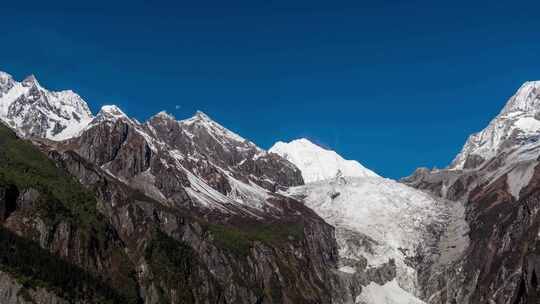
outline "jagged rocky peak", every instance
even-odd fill
[[[154,115],[152,118],[162,119],[171,120],[176,120],[176,119],[173,115],[169,113],[164,110],[163,110]]]
[[[12,88],[14,84],[14,81],[11,75],[4,72],[0,71],[0,97],[6,92]]]
[[[180,123],[188,129],[194,131],[197,129],[202,129],[207,131],[209,135],[217,137],[222,144],[232,143],[230,141],[243,143],[244,142],[248,143],[250,142],[239,135],[224,127],[202,111],[197,111],[195,115],[189,119],[181,120]]]
[[[197,110],[195,114],[195,115],[190,118],[182,120],[180,121],[186,124],[199,123],[216,123],[217,125],[217,122],[216,122],[206,114],[203,112],[199,110]]]
[[[168,114],[163,113],[155,115],[145,124],[149,133],[171,148],[175,150],[175,154],[187,156],[182,162],[185,167],[194,168],[211,178],[215,180],[217,176],[230,174],[246,182],[254,183],[268,190],[274,191],[278,188],[294,185],[304,184],[300,172],[294,165],[277,155],[269,154],[255,144],[223,126],[201,111],[197,111],[193,117],[178,121]],[[205,161],[209,163],[214,169],[200,167]],[[219,187],[223,190],[230,187]]]
[[[164,110],[159,112],[151,117],[150,117],[146,123],[146,125],[151,127],[155,130],[156,127],[160,128],[169,128],[170,130],[170,125],[178,125],[178,122],[175,117],[171,114]]]
[[[540,109],[540,81],[530,81],[524,83],[518,90],[515,95],[511,98],[503,109],[501,114],[505,114],[519,112],[538,112]]]
[[[114,105],[106,105],[102,106],[96,118],[111,119],[128,118],[128,117],[118,106]]]
[[[35,75],[32,74],[28,76],[20,83],[25,87],[29,87],[34,86],[40,87],[40,85],[38,81],[35,76]]]
[[[512,97],[508,101],[502,110],[489,124],[485,129],[470,136],[461,151],[449,167],[451,169],[469,169],[476,168],[498,155],[504,151],[510,151],[515,148],[537,140],[540,133],[540,116],[538,115],[540,111],[540,81],[525,82]]]
[[[77,135],[94,118],[86,102],[78,95],[70,90],[56,92],[47,90],[41,86],[34,75],[27,76],[21,83],[13,80],[12,76],[4,72],[0,72],[0,119],[15,130],[21,135],[27,137],[42,137],[57,140],[63,140]]]
[[[274,144],[268,152],[277,154],[286,159],[295,165],[301,170],[303,178],[306,183],[334,178],[339,171],[343,176],[354,177],[374,177],[379,175],[361,165],[359,162],[352,160],[346,160],[334,151],[325,149],[313,143],[307,139],[301,138],[287,143],[280,141]]]
[[[4,83],[8,80],[12,80],[12,76],[9,74],[5,72],[1,71],[0,72],[0,83]]]
[[[213,121],[207,114],[199,110],[197,110],[194,117],[195,118],[199,120],[206,121]]]

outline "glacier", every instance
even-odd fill
[[[442,265],[435,265],[442,268],[456,260],[467,245],[465,234],[464,210],[461,205],[445,200],[390,179],[382,177],[361,166],[354,166],[355,170],[349,171],[342,161],[331,163],[331,169],[324,165],[325,158],[331,155],[333,159],[343,160],[335,152],[321,148],[305,139],[286,143],[279,143],[269,151],[281,155],[299,167],[306,181],[310,181],[306,185],[289,188],[284,194],[301,200],[325,220],[336,228],[336,237],[339,246],[340,268],[343,277],[353,280],[359,280],[362,286],[360,294],[351,299],[351,303],[370,304],[413,304],[424,303],[421,299],[417,266],[411,262],[422,256],[422,264],[434,264],[439,257],[443,257]],[[395,274],[385,275],[380,279],[372,273],[380,273],[380,269],[389,269],[395,266]],[[451,254],[444,254],[448,248],[439,248],[439,239],[446,240],[444,246],[454,248]],[[335,173],[331,178],[324,178],[329,172]],[[456,227],[460,227],[455,231],[448,230]]]

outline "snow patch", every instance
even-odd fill
[[[347,273],[352,274],[356,273],[356,269],[350,266],[343,266],[339,268],[339,271]]]
[[[518,166],[509,172],[507,176],[507,182],[509,189],[509,191],[513,196],[516,200],[519,200],[519,195],[522,188],[528,185],[534,173],[535,165],[529,164],[523,164],[525,165]]]
[[[362,293],[358,296],[355,302],[359,304],[425,304],[425,303],[404,290],[400,287],[396,280],[391,280],[393,281],[388,282],[382,286],[372,282],[367,286],[362,289]]]

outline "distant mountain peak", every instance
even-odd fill
[[[134,121],[125,114],[118,106],[114,105],[103,105],[93,121],[89,124],[87,128],[100,123],[105,122],[109,122],[114,123],[119,120],[130,123],[134,123]]]
[[[511,148],[526,143],[529,139],[538,137],[540,134],[540,81],[530,81],[524,83],[508,101],[501,111],[489,124],[486,128],[479,132],[471,135],[467,140],[463,148],[449,167],[451,169],[466,169],[478,167],[486,161],[494,157],[503,150]]]
[[[4,72],[0,71],[0,98],[1,98],[3,94],[8,92],[14,85],[15,83],[11,75]]]
[[[56,92],[47,90],[41,86],[34,75],[27,76],[21,83],[13,80],[12,76],[4,72],[0,72],[0,119],[4,121],[7,125],[17,130],[21,136],[32,137],[43,137],[55,140],[61,140],[69,138],[79,133],[93,118],[87,104],[80,96],[69,90]]]
[[[195,118],[196,117],[200,119],[208,120],[212,120],[207,114],[202,111],[198,110],[197,110],[195,114]]]
[[[209,134],[212,134],[218,138],[227,139],[233,140],[239,142],[243,142],[247,140],[234,132],[226,128],[208,116],[208,115],[201,111],[197,111],[193,117],[184,120],[180,120],[179,123],[186,126],[197,126],[206,129]]]
[[[272,146],[269,152],[277,154],[286,159],[295,165],[301,170],[303,178],[306,183],[335,178],[339,174],[350,177],[375,177],[379,175],[361,165],[359,162],[352,160],[346,160],[334,151],[323,148],[313,143],[309,140],[305,138],[300,138],[287,143],[279,141]]]
[[[116,116],[128,117],[127,116],[118,106],[114,105],[103,105],[99,113]]]
[[[35,75],[32,74],[28,76],[21,82],[23,86],[27,87],[36,86],[40,87],[40,85]]]
[[[13,80],[12,75],[9,74],[5,72],[1,71],[0,72],[0,83],[7,82],[9,80]]]
[[[514,95],[510,99],[505,106],[501,112],[501,115],[509,113],[518,112],[532,112],[530,111],[538,112],[540,109],[540,81],[528,81],[523,84]]]
[[[154,118],[159,118],[171,120],[176,120],[176,119],[173,115],[169,113],[164,110],[163,110],[152,116],[152,120]]]

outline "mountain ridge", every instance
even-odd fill
[[[109,231],[115,238],[107,239],[105,233],[87,234],[88,240],[108,248],[118,244],[121,253],[111,257],[112,264],[99,278],[107,279],[108,270],[115,273],[116,267],[124,267],[116,275],[122,275],[115,283],[120,291],[124,284],[137,303],[282,303],[328,303],[341,296],[333,292],[339,281],[334,272],[336,261],[334,230],[315,213],[298,201],[277,193],[280,189],[304,183],[299,170],[289,162],[274,154],[266,152],[200,113],[189,119],[177,121],[166,115],[156,115],[143,123],[129,117],[117,106],[105,106],[92,120],[74,136],[60,140],[50,136],[51,126],[30,119],[24,123],[11,125],[22,137],[14,136],[13,143],[31,147],[34,154],[21,153],[11,154],[2,165],[12,164],[18,157],[38,167],[47,162],[93,194],[92,208],[100,219],[108,223]],[[15,186],[0,183],[0,225],[32,241],[40,241],[39,246],[59,258],[70,258],[69,262],[86,269],[93,265],[110,265],[99,262],[86,264],[86,259],[76,257],[94,252],[69,246],[81,243],[71,238],[72,233],[82,230],[83,220],[49,226],[40,224],[55,220],[64,211],[56,209],[55,200],[39,201],[48,213],[42,218],[32,207],[36,193],[24,184]],[[46,291],[18,293],[26,288],[18,272],[8,273],[0,272],[0,285],[8,294],[0,293],[0,302],[17,303],[35,302],[40,303],[54,297],[55,303],[65,303],[63,290],[44,284]],[[50,93],[30,79],[39,102],[24,95],[25,110],[46,114],[41,111],[56,104],[49,102]],[[41,184],[44,194],[62,190]],[[24,169],[25,179],[32,180],[36,171]],[[83,294],[81,302],[95,303],[90,295]],[[114,259],[127,259],[128,266]],[[111,303],[126,303],[112,299]],[[44,241],[53,239],[52,245]],[[0,126],[0,133],[7,129]]]
[[[129,298],[143,303],[262,303],[409,304],[484,303],[525,304],[534,302],[540,292],[536,276],[540,269],[540,245],[537,241],[540,230],[540,143],[537,125],[540,104],[538,84],[534,81],[524,84],[485,130],[470,137],[455,168],[436,170],[420,169],[400,183],[379,176],[356,161],[346,160],[334,151],[322,148],[303,138],[289,143],[278,142],[268,152],[223,126],[202,112],[181,121],[162,110],[142,123],[128,115],[115,105],[104,106],[94,117],[80,97],[71,91],[51,92],[43,88],[34,76],[17,83],[6,73],[0,74],[0,105],[6,120],[26,140],[10,135],[0,148],[0,157],[6,157],[0,166],[16,166],[0,173],[0,226],[33,241],[35,245],[88,271],[97,273],[93,265],[123,266],[120,276],[104,268],[98,270],[115,280],[111,286],[119,290],[125,287]],[[0,259],[11,263],[11,273],[0,272],[0,284],[9,291],[24,290],[24,284],[16,279],[19,274],[32,275],[16,261]],[[84,187],[89,193],[88,205],[54,200],[54,195]],[[107,259],[86,265],[87,258],[102,259],[87,248],[72,247],[90,235]],[[39,172],[45,164],[69,178],[68,190],[48,183],[56,178]],[[73,114],[62,110],[74,106],[92,118],[68,129]],[[102,222],[107,232],[86,229],[88,219]],[[29,292],[33,300],[52,296],[56,291],[45,284],[46,295]],[[76,217],[90,210],[92,216],[62,222],[71,209]],[[108,248],[117,248],[119,253],[107,254]],[[10,298],[10,303],[18,303],[20,296]],[[0,126],[0,136],[7,129]]]

